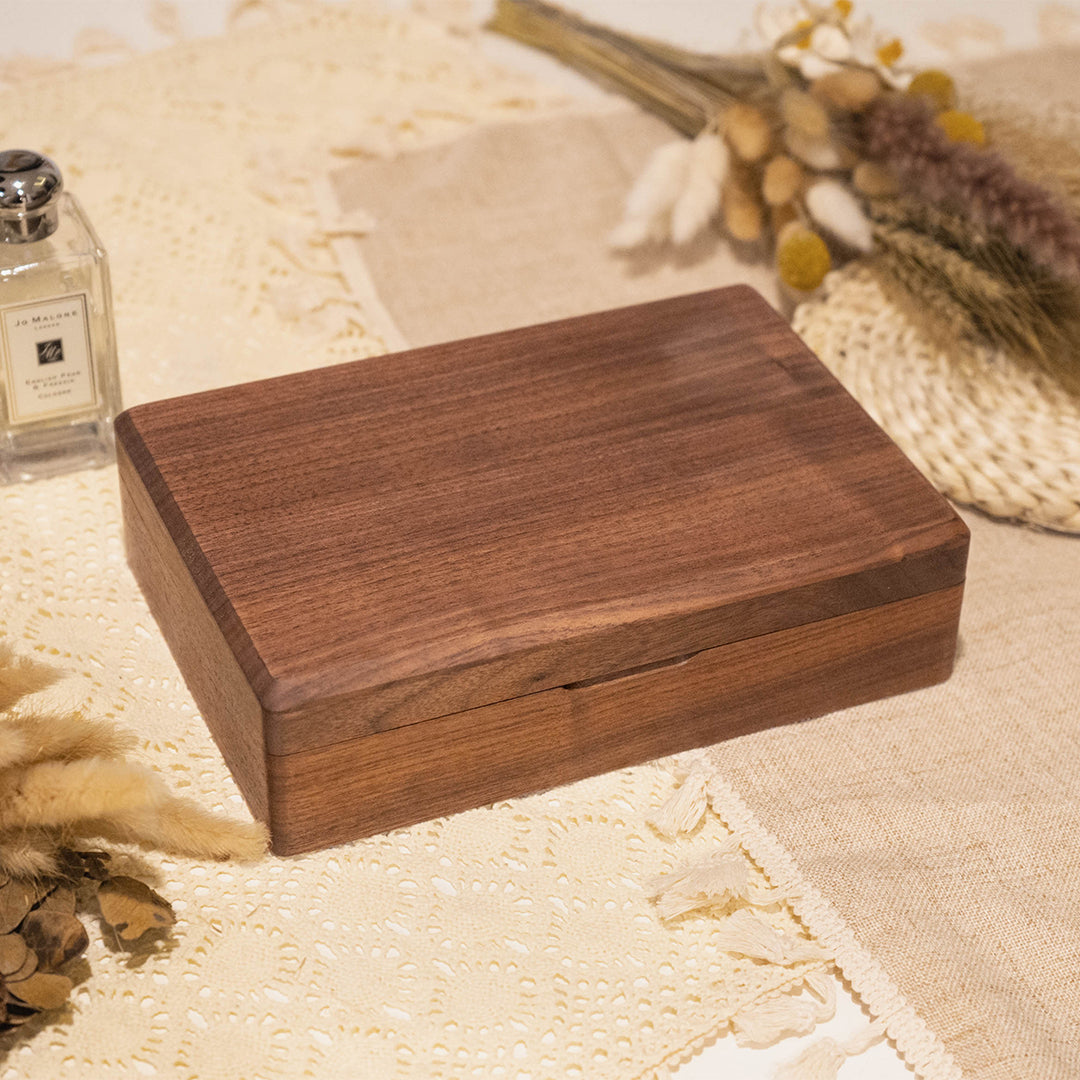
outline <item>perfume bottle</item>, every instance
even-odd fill
[[[107,463],[114,456],[113,421],[121,406],[107,256],[77,200],[64,189],[60,171],[50,159],[30,150],[0,151],[0,483],[14,483]]]

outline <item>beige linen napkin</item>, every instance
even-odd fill
[[[382,302],[409,345],[418,346],[741,282],[752,284],[775,304],[777,299],[774,275],[758,261],[741,260],[714,233],[678,255],[617,256],[609,252],[604,238],[617,223],[628,188],[653,147],[674,136],[666,125],[631,108],[619,108],[597,115],[572,115],[544,121],[487,128],[460,140],[390,160],[373,160],[338,171],[331,179],[340,207],[347,212],[367,211],[375,218],[375,230],[360,242],[362,254]],[[346,257],[344,267],[359,268]]]
[[[1080,1076],[1080,612],[1080,542],[969,516],[973,538],[959,662],[953,679],[943,686],[728,742],[715,749],[715,761],[765,826],[786,846],[807,880],[824,894],[970,1076],[989,1080],[1050,1080]],[[363,162],[332,177],[341,208],[369,210],[378,223],[351,264],[371,283],[408,344],[418,345],[746,280],[777,300],[768,268],[742,263],[723,244],[704,242],[686,256],[628,260],[607,253],[604,243],[632,177],[652,147],[670,135],[656,122],[626,108],[600,116],[574,116],[478,132],[455,143],[388,161]]]

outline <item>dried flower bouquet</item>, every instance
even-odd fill
[[[66,1002],[74,981],[63,969],[86,949],[89,940],[77,911],[97,914],[120,942],[136,942],[151,930],[168,930],[175,921],[170,904],[141,881],[109,872],[107,852],[81,849],[88,840],[120,841],[202,858],[257,858],[267,847],[263,826],[236,822],[209,813],[193,802],[173,796],[153,771],[126,758],[134,740],[105,722],[78,715],[35,707],[26,700],[55,681],[59,674],[52,668],[18,655],[0,640],[0,1031],[20,1026],[40,1012],[58,1009]]]
[[[633,187],[610,243],[617,249],[688,244],[718,220],[733,241],[756,245],[774,261],[780,279],[797,297],[815,291],[834,264],[861,256],[941,334],[984,340],[1067,371],[1080,343],[1080,192],[1046,175],[1046,143],[1028,132],[992,129],[958,107],[955,84],[946,72],[905,68],[901,41],[877,32],[869,19],[855,17],[851,0],[758,11],[758,29],[770,46],[759,55],[708,56],[600,27],[541,0],[499,0],[489,28],[538,48],[613,87],[665,119],[684,136],[658,148]]]

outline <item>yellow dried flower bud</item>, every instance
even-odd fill
[[[835,108],[850,112],[860,112],[880,95],[883,89],[882,82],[875,72],[861,68],[851,68],[840,71],[829,73],[816,79],[811,86],[811,92],[817,97]]]
[[[827,246],[821,236],[797,222],[784,227],[779,240],[776,259],[778,273],[782,281],[791,288],[801,292],[807,292],[817,288],[831,268],[831,260]]]
[[[765,167],[762,182],[762,195],[767,205],[776,206],[789,202],[796,197],[803,185],[805,175],[801,166],[792,158],[785,155],[780,155],[771,159]]]
[[[724,129],[727,140],[738,157],[747,162],[757,161],[765,155],[772,140],[772,130],[766,117],[759,109],[744,103],[736,103],[727,109],[724,115]]]
[[[805,49],[809,49],[813,31],[815,27],[815,22],[810,19],[802,19],[793,27],[793,32],[800,32],[794,43],[800,48]]]
[[[846,19],[850,16],[854,6],[852,0],[834,0],[833,8],[838,12],[842,19]]]
[[[980,146],[985,144],[986,140],[985,131],[983,125],[969,113],[951,109],[940,113],[936,119],[937,123],[952,142],[965,142]]]
[[[802,133],[811,138],[820,139],[825,137],[829,130],[829,117],[821,102],[807,92],[795,89],[787,89],[782,95],[780,101],[781,114],[785,124],[789,127]]]
[[[953,79],[946,73],[937,69],[929,69],[920,72],[913,78],[907,89],[909,95],[926,97],[940,111],[951,109],[956,101],[956,88]]]
[[[903,45],[899,38],[894,38],[876,50],[876,55],[879,62],[885,67],[890,67],[896,63],[901,57],[904,51]]]
[[[897,194],[899,190],[899,185],[892,171],[885,166],[875,162],[863,161],[857,164],[853,172],[852,180],[855,187],[859,192],[871,198],[891,197]]]
[[[734,239],[750,243],[759,239],[762,232],[763,218],[762,207],[752,193],[736,180],[729,176],[723,187],[722,204],[724,223],[727,230]]]

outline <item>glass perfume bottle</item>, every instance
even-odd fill
[[[121,406],[107,256],[76,198],[64,190],[61,173],[53,161],[30,150],[0,151],[0,483],[14,483],[107,463],[114,455],[113,421]]]

